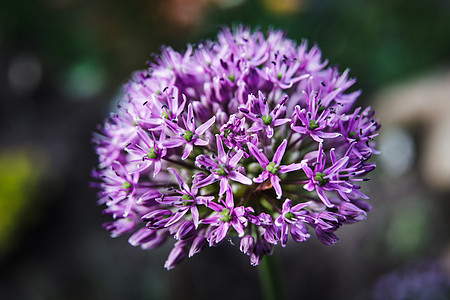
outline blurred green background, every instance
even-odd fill
[[[358,105],[380,108],[378,116],[381,120],[387,115],[379,142],[383,154],[376,158],[379,164],[372,180],[364,187],[374,208],[366,221],[341,229],[338,233],[342,242],[332,247],[323,246],[316,241],[276,249],[285,299],[450,299],[450,223],[447,213],[449,209],[450,181],[445,168],[448,164],[448,150],[439,160],[436,168],[424,163],[431,145],[441,151],[447,149],[440,144],[450,138],[450,128],[440,126],[450,111],[450,2],[446,0],[359,0],[323,1],[303,0],[33,0],[1,0],[0,5],[0,299],[211,299],[262,299],[257,271],[235,247],[227,243],[184,262],[174,270],[167,272],[162,267],[169,248],[147,252],[128,246],[126,237],[112,240],[100,225],[106,220],[96,205],[96,191],[89,187],[91,169],[96,165],[96,158],[90,141],[92,134],[114,108],[121,95],[121,87],[135,70],[144,68],[163,44],[184,51],[186,44],[214,38],[221,26],[244,24],[263,29],[273,28],[285,30],[290,39],[317,43],[332,65],[338,65],[341,71],[350,67],[350,75],[359,79],[355,87],[363,90]],[[399,122],[401,113],[413,107],[408,101],[421,92],[426,94],[418,102],[432,110],[428,116],[420,106],[418,115],[409,115]],[[437,131],[437,139],[427,139]]]

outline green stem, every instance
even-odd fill
[[[260,280],[262,288],[263,295],[263,299],[268,300],[276,300],[283,299],[283,296],[281,292],[281,285],[280,278],[278,275],[278,270],[275,258],[272,254],[271,256],[265,256],[262,260],[259,266],[260,274]]]

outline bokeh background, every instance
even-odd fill
[[[258,27],[283,29],[294,40],[306,39],[319,45],[325,57],[343,71],[348,67],[362,92],[358,105],[374,107],[383,126],[378,142],[382,154],[376,157],[378,167],[363,190],[371,196],[372,211],[364,222],[345,226],[337,232],[342,241],[334,246],[322,246],[315,237],[305,244],[291,244],[285,249],[277,248],[275,253],[283,289],[282,299],[450,299],[450,2],[446,0],[172,0],[1,0],[0,5],[0,299],[262,299],[258,269],[250,266],[247,256],[241,254],[235,245],[225,242],[220,247],[207,250],[170,271],[162,268],[170,246],[147,252],[129,245],[126,237],[111,239],[101,225],[106,220],[96,202],[96,191],[89,187],[90,173],[97,162],[91,142],[92,133],[114,108],[121,95],[121,87],[135,70],[145,68],[147,62],[165,44],[183,52],[186,44],[213,38],[222,25],[244,24]]]

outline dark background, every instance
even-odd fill
[[[359,0],[324,1],[304,0],[124,0],[1,0],[0,5],[0,299],[262,299],[258,269],[250,266],[248,258],[229,242],[205,251],[170,271],[162,268],[170,249],[169,245],[156,250],[144,251],[129,245],[126,237],[111,239],[101,225],[106,220],[96,202],[96,191],[89,187],[90,173],[97,163],[91,140],[92,134],[114,108],[121,95],[121,87],[135,70],[144,68],[163,43],[183,52],[186,44],[214,38],[222,25],[240,24],[285,30],[289,38],[300,41],[304,38],[319,45],[325,58],[343,70],[348,67],[363,91],[358,105],[376,107],[383,126],[379,142],[382,154],[374,159],[379,165],[364,189],[370,196],[373,210],[365,221],[338,230],[341,242],[333,246],[320,245],[315,237],[303,244],[289,244],[285,250],[277,246],[275,253],[285,299],[450,299],[450,222],[448,218],[450,191],[448,143],[450,128],[443,126],[450,113],[450,2],[443,0]],[[406,114],[413,107],[408,101],[422,92],[423,96],[415,114]],[[431,155],[432,163],[438,159],[437,168],[426,159],[431,148],[437,150],[438,156]]]

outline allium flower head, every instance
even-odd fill
[[[375,165],[367,161],[376,152],[373,140],[380,127],[370,109],[352,108],[360,92],[347,92],[356,80],[348,78],[348,69],[341,74],[335,67],[329,67],[316,46],[309,48],[305,41],[298,46],[280,31],[270,31],[266,34],[243,27],[233,29],[223,28],[216,42],[206,41],[181,53],[166,47],[147,69],[136,73],[124,89],[125,95],[117,112],[110,117],[94,138],[99,164],[94,174],[98,181],[100,204],[106,204],[105,214],[111,215],[113,220],[103,226],[114,236],[132,232],[129,242],[144,249],[154,248],[173,240],[174,246],[165,264],[166,269],[172,269],[185,258],[193,256],[207,246],[214,247],[228,238],[240,239],[239,249],[250,258],[251,265],[257,265],[265,255],[270,255],[275,245],[286,246],[289,240],[305,242],[314,231],[319,240],[328,245],[339,241],[334,232],[344,224],[364,220],[370,207],[363,199],[369,198],[360,191],[360,184]]]

